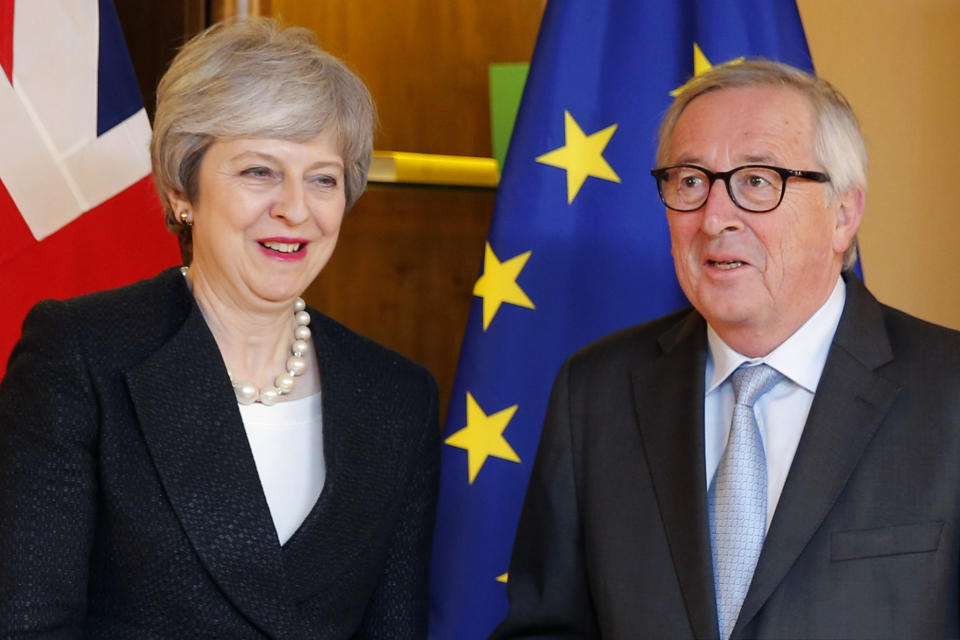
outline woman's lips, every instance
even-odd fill
[[[298,238],[267,238],[258,240],[258,244],[262,252],[270,258],[282,261],[297,261],[305,258],[307,253],[306,248],[308,244],[306,240]]]

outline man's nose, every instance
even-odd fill
[[[719,235],[726,232],[738,230],[743,227],[742,218],[743,212],[733,201],[728,192],[726,182],[718,179],[712,184],[706,200],[701,208],[703,217],[701,223],[702,230],[709,235]]]

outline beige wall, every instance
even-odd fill
[[[833,83],[847,96],[860,117],[866,137],[870,164],[867,210],[860,234],[866,282],[880,300],[928,320],[960,329],[960,242],[960,18],[960,0],[797,0],[817,73]]]

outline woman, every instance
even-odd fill
[[[439,439],[435,382],[427,371],[304,306],[299,297],[333,252],[343,215],[364,190],[371,154],[373,105],[364,85],[302,29],[281,30],[267,19],[213,26],[183,47],[159,85],[152,151],[154,174],[169,226],[178,234],[189,268],[176,268],[129,287],[66,301],[40,303],[30,314],[0,390],[0,636],[138,638],[410,638],[426,636],[427,568],[435,508]]]

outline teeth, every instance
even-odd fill
[[[744,264],[740,261],[730,261],[726,262],[714,262],[715,266],[720,269],[731,269],[739,267]]]
[[[263,242],[262,245],[273,250],[284,253],[293,253],[299,251],[301,244],[299,243],[291,243],[269,242]]]

